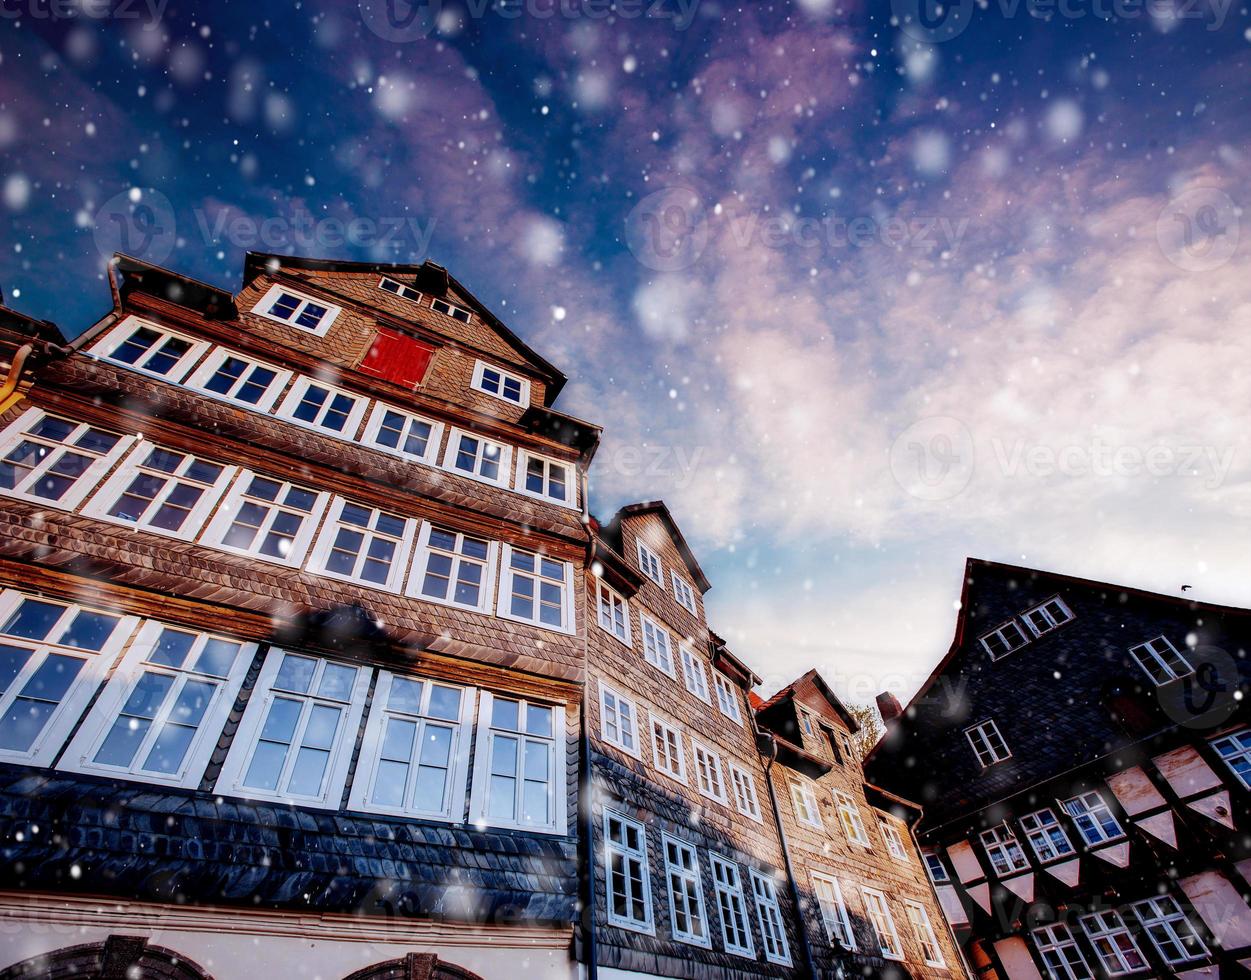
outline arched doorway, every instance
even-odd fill
[[[410,953],[405,957],[374,965],[355,972],[344,980],[484,980],[480,976],[463,968],[439,959],[435,954]]]
[[[0,971],[0,980],[125,980],[136,975],[144,980],[211,980],[208,974],[192,961],[170,950],[150,945],[145,937],[113,935],[103,942],[71,946],[34,957]]]

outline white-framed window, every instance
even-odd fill
[[[670,577],[674,595],[677,601],[681,606],[694,615],[698,615],[695,595],[693,587],[678,575],[676,571],[671,569]]]
[[[1099,792],[1091,791],[1063,802],[1062,807],[1069,814],[1086,844],[1092,846],[1123,837],[1124,832]]]
[[[479,360],[476,362],[472,382],[473,388],[499,399],[521,406],[528,405],[530,400],[530,383],[526,379]]]
[[[1161,635],[1129,649],[1130,655],[1156,686],[1193,673],[1194,669],[1183,655],[1166,636]]]
[[[464,323],[469,323],[472,318],[470,312],[460,307],[438,298],[432,298],[431,303],[431,308],[438,312]]]
[[[999,659],[1021,648],[1029,642],[1029,636],[1016,620],[1012,619],[997,628],[980,637],[980,642],[993,661]]]
[[[795,813],[797,820],[802,824],[819,829],[823,827],[815,786],[809,780],[797,775],[792,775],[790,782],[790,792]]]
[[[676,678],[669,632],[645,614],[640,612],[640,618],[643,640],[644,655],[647,662],[672,678]]]
[[[965,734],[983,768],[987,768],[1011,757],[1011,753],[992,718],[966,729]]]
[[[299,376],[277,409],[276,416],[306,428],[354,441],[368,405],[368,399],[309,377]]]
[[[379,673],[348,805],[353,810],[458,822],[463,820],[466,802],[466,784],[475,702],[474,689],[384,670]]]
[[[641,758],[640,734],[638,729],[639,713],[635,702],[607,685],[601,679],[599,683],[600,691],[601,725],[601,737],[608,743],[637,758]]]
[[[509,484],[509,463],[511,456],[511,447],[453,427],[450,432],[441,468],[487,484],[507,489]]]
[[[341,307],[306,295],[283,285],[275,285],[268,290],[253,309],[253,313],[312,333],[318,336],[324,336],[341,311]]]
[[[379,283],[379,288],[406,299],[415,302],[420,302],[423,293],[413,287],[401,283],[389,277],[382,276]]]
[[[91,517],[189,541],[197,536],[212,509],[237,471],[236,467],[218,463],[140,441],[83,511]]]
[[[892,858],[904,862],[908,861],[908,854],[899,830],[890,818],[883,816],[879,816],[879,827],[888,851]]]
[[[1021,617],[1036,637],[1041,636],[1074,618],[1073,613],[1059,597],[1055,597],[1024,612]]]
[[[1037,949],[1047,968],[1049,976],[1054,980],[1093,980],[1094,975],[1082,952],[1067,925],[1060,922],[1034,929],[1032,936]]]
[[[852,764],[859,764],[860,758],[850,733],[842,729],[838,729],[837,734],[846,762]]]
[[[89,353],[96,357],[129,367],[133,370],[174,383],[181,383],[195,362],[209,345],[207,341],[197,340],[150,321],[144,321],[132,316],[110,330],[92,345]]]
[[[750,958],[755,957],[755,948],[747,917],[741,871],[737,864],[717,854],[709,852],[724,949],[729,953]]]
[[[711,704],[707,675],[704,663],[694,652],[689,645],[680,642],[679,646],[683,669],[684,682],[687,690],[703,702]]]
[[[739,702],[739,689],[735,684],[717,670],[713,670],[713,679],[718,708],[723,715],[735,723],[741,724],[743,720]]]
[[[1212,740],[1212,746],[1245,788],[1251,789],[1251,728],[1244,728]]]
[[[216,785],[217,794],[295,803],[309,807],[338,810],[369,685],[371,669],[274,648],[268,653]]]
[[[697,787],[700,794],[724,805],[728,802],[720,755],[692,737],[691,742],[696,765]]]
[[[848,840],[868,848],[871,844],[855,800],[845,792],[833,789],[832,793],[841,824]]]
[[[834,876],[812,871],[815,895],[828,941],[832,944],[836,943],[845,950],[852,951],[857,949],[849,914],[838,880]]]
[[[631,647],[631,628],[628,604],[627,600],[604,582],[603,578],[596,578],[597,602],[597,622],[600,627],[628,647]]]
[[[1066,832],[1051,808],[1044,808],[1020,817],[1020,823],[1026,834],[1028,840],[1039,861],[1045,863],[1067,855],[1074,854],[1075,850]]]
[[[679,941],[706,948],[711,948],[697,852],[692,845],[665,834],[662,838],[673,938]]]
[[[754,779],[751,773],[733,763],[727,763],[735,806],[738,811],[749,818],[758,822],[762,822],[762,817]]]
[[[984,848],[997,876],[1004,876],[1028,869],[1029,863],[1015,835],[1005,823],[983,831],[980,836]]]
[[[611,925],[648,934],[654,933],[648,864],[646,833],[643,825],[605,808],[603,817],[604,825],[604,856],[608,921]]]
[[[686,784],[685,757],[681,732],[677,728],[658,716],[653,712],[649,712],[651,725],[653,762],[657,769],[682,784]]]
[[[436,465],[443,427],[442,423],[418,416],[377,401],[370,415],[361,440],[363,444],[390,454],[429,465]]]
[[[329,577],[395,592],[399,592],[417,522],[383,510],[354,503],[343,498],[335,498],[330,505],[329,514],[310,557],[309,570]]]
[[[665,587],[662,564],[659,556],[646,545],[642,540],[638,538],[636,545],[638,564],[646,576],[650,579],[663,591]]]
[[[904,959],[903,949],[885,894],[876,889],[862,886],[861,890],[864,900],[867,914],[882,957],[886,959],[900,961]]]
[[[916,902],[905,900],[903,905],[915,938],[922,951],[923,960],[927,966],[944,967],[945,961],[938,940],[925,907]]]
[[[87,705],[108,668],[139,622],[135,617],[7,590],[0,593],[0,760],[48,766]]]
[[[0,436],[0,491],[7,495],[67,509],[75,508],[96,485],[110,467],[134,443],[135,439],[84,423],[79,423],[32,408],[7,427]]]
[[[939,854],[928,850],[922,852],[925,865],[931,881],[936,884],[948,883],[951,879],[948,870]]]
[[[224,348],[216,348],[191,375],[186,383],[189,387],[219,399],[260,412],[269,412],[292,376],[292,372],[253,359]]]
[[[568,634],[574,633],[574,592],[572,563],[552,559],[544,555],[504,544],[501,559],[501,582],[497,612],[500,617]]]
[[[329,495],[243,470],[235,480],[223,503],[210,523],[203,538],[206,544],[231,552],[292,567],[301,566]]]
[[[1177,901],[1169,895],[1162,895],[1155,898],[1133,903],[1132,908],[1148,937],[1160,955],[1170,966],[1183,964],[1208,957],[1208,948]]]
[[[817,729],[812,713],[805,708],[799,707],[797,710],[803,732],[815,738]]]
[[[470,819],[480,826],[533,831],[563,835],[567,825],[566,800],[564,708],[485,692],[481,694]]]
[[[151,621],[145,623],[67,749],[58,767],[70,771],[111,775],[157,784],[195,788],[198,784],[255,654],[256,645],[221,635],[198,632]]]
[[[414,552],[413,570],[406,591],[411,596],[440,604],[454,606],[485,613],[489,608],[494,583],[495,543],[448,529],[438,527],[426,522],[422,526]]]
[[[577,508],[577,485],[575,468],[572,464],[536,454],[526,450],[519,450],[514,485],[515,489],[522,494],[570,508]]]
[[[750,874],[753,897],[766,960],[781,965],[791,965],[791,960],[788,943],[778,901],[775,882],[772,877],[768,877],[751,868]]]
[[[1149,965],[1120,914],[1115,910],[1104,910],[1080,917],[1079,921],[1094,948],[1104,970],[1111,978],[1147,970]]]

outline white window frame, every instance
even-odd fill
[[[197,339],[185,332],[165,326],[153,320],[131,315],[99,337],[86,352],[93,357],[138,373],[174,384],[181,384],[193,366],[211,345],[207,340]],[[114,358],[114,354],[137,330],[145,328],[156,332],[162,335],[143,359],[148,359],[154,354],[170,339],[180,340],[190,345],[184,353],[178,357],[168,373],[162,373]]]
[[[472,312],[465,308],[438,297],[431,297],[431,308],[460,322],[468,324],[472,322],[473,316]],[[455,316],[453,311],[459,312],[465,314],[464,318]],[[439,309],[439,306],[447,307],[447,310]]]
[[[57,768],[72,772],[111,776],[144,783],[195,789],[199,784],[257,651],[257,644],[219,633],[201,631],[150,619],[143,625],[63,754]],[[158,673],[175,678],[153,719],[147,734],[137,746],[130,766],[120,767],[95,761],[128,699],[145,673]],[[140,768],[173,712],[176,701],[188,681],[213,681],[215,688],[186,749],[179,770],[166,774]],[[228,673],[222,676],[198,672],[186,665],[175,667],[147,662],[167,628],[196,637],[186,659],[190,665],[211,640],[237,644],[239,649]]]
[[[1111,908],[1079,917],[1079,923],[1095,951],[1103,969],[1109,977],[1118,977],[1143,972],[1151,968],[1149,963],[1119,911]],[[1136,966],[1131,956],[1138,957]]]
[[[301,332],[321,337],[325,336],[342,310],[341,306],[314,297],[306,293],[282,284],[274,284],[252,308],[250,313],[284,325]],[[285,293],[302,301],[290,319],[285,319],[268,312],[276,301],[280,293]],[[315,329],[296,323],[298,316],[304,312],[310,303],[327,309],[327,313],[319,322]]]
[[[673,651],[673,640],[666,628],[645,613],[639,612],[644,657],[646,662],[659,671],[676,680],[676,674]],[[663,657],[660,655],[663,644]]]
[[[772,877],[767,877],[754,869],[750,869],[753,903],[756,909],[757,923],[761,934],[765,959],[775,964],[788,966],[792,963],[785,927],[778,900],[775,882]]]
[[[1244,788],[1251,789],[1251,728],[1243,727],[1210,740],[1212,747]]]
[[[497,542],[483,538],[478,535],[457,531],[452,528],[433,524],[428,520],[423,522],[414,548],[406,595],[422,601],[482,613],[488,613],[493,603],[497,559],[499,546]],[[430,537],[434,530],[455,535],[457,551],[452,558],[447,598],[428,595],[421,591],[425,577],[431,552]],[[457,602],[455,596],[460,566],[463,561],[478,565],[479,559],[467,559],[460,555],[459,549],[465,537],[486,541],[487,547],[486,559],[482,560],[483,572],[479,588],[479,602],[474,605]],[[439,554],[447,554],[440,549]]]
[[[922,952],[923,962],[929,966],[940,968],[945,967],[945,961],[937,935],[930,920],[927,909],[920,903],[910,900],[903,900],[905,913],[913,930],[914,936]]]
[[[596,615],[595,620],[599,628],[627,647],[632,649],[632,631],[628,600],[605,582],[602,577],[596,577]],[[622,632],[617,632],[616,612],[620,611]],[[607,618],[608,624],[604,623]]]
[[[860,760],[856,751],[855,745],[849,732],[842,729],[837,729],[836,732],[843,751],[847,758],[847,762],[853,764],[859,764]]]
[[[832,794],[839,816],[839,820],[845,835],[849,841],[871,850],[871,843],[856,802],[850,795],[843,791],[835,789]]]
[[[730,781],[735,807],[740,813],[758,823],[763,823],[763,819],[753,775],[745,769],[730,761],[727,765],[730,775]]]
[[[1002,659],[1022,648],[1030,642],[1032,635],[1014,618],[980,637],[979,641],[992,660]],[[1001,652],[996,652],[991,643],[992,639],[998,640],[1003,646]],[[1020,641],[1009,636],[1009,631],[1013,631]]]
[[[77,422],[63,415],[33,408],[26,411],[0,433],[0,460],[5,457],[27,439],[27,433],[47,417],[74,426],[64,442],[53,443],[44,437],[31,436],[28,441],[53,445],[57,447],[40,460],[15,488],[0,490],[1,495],[36,503],[42,506],[72,511],[93,491],[107,472],[129,449],[136,440],[134,436],[126,435],[106,426],[97,426],[91,423]],[[30,492],[30,488],[67,452],[95,457],[59,500],[43,497]],[[72,443],[93,429],[119,438],[107,453],[101,455],[94,450],[78,449]]]
[[[1028,870],[1030,866],[1029,861],[1015,834],[1005,822],[980,832],[980,840],[996,875],[1006,877]]]
[[[418,304],[423,297],[422,292],[411,286],[402,283],[386,275],[380,277],[378,288],[391,294]],[[386,283],[394,285],[396,289],[387,289]]]
[[[896,926],[885,893],[875,888],[862,886],[861,891],[865,904],[866,914],[878,945],[880,955],[885,959],[895,961],[904,961],[903,945]]]
[[[697,655],[689,644],[680,641],[679,649],[682,662],[684,682],[686,689],[697,698],[706,704],[711,705],[712,701],[707,675],[707,669],[702,659]]]
[[[1065,602],[1057,595],[1027,610],[1021,614],[1021,618],[1035,637],[1040,637],[1072,620],[1075,616]],[[1035,622],[1036,618],[1041,622]]]
[[[815,737],[817,732],[816,724],[812,712],[804,708],[800,707],[797,711],[803,731],[810,736]]]
[[[259,360],[227,348],[219,347],[214,349],[186,380],[186,386],[209,398],[235,405],[247,410],[268,415],[293,376],[293,371]],[[231,388],[229,394],[210,391],[206,386],[229,358],[244,362],[247,366]],[[259,369],[274,372],[275,377],[266,388],[262,397],[254,403],[241,399],[235,394],[244,384],[253,371]]]
[[[62,607],[62,612],[47,635],[60,638],[78,614],[83,611],[117,617],[117,621],[108,639],[98,652],[45,639],[25,639],[0,634],[0,643],[32,650],[24,666],[15,675],[8,688],[0,694],[0,719],[4,718],[28,682],[51,655],[62,655],[82,661],[82,666],[56,706],[48,715],[39,733],[26,750],[0,749],[0,761],[39,766],[49,766],[88,705],[110,667],[137,627],[139,619],[99,605],[75,603],[48,596],[8,589],[0,592],[0,626],[4,625],[26,599]]]
[[[419,522],[416,518],[407,518],[383,508],[377,508],[342,497],[333,497],[309,558],[307,568],[315,574],[369,588],[399,594],[409,565],[409,555]],[[340,530],[354,531],[362,535],[363,539],[354,563],[354,575],[329,570],[328,563],[335,548]],[[387,577],[384,582],[373,582],[360,576],[371,544],[377,537],[395,544]],[[342,523],[342,513],[347,506],[359,507],[369,512],[370,527],[365,528]],[[385,532],[377,532],[372,526],[381,515],[396,517],[404,522],[403,533],[397,537]]]
[[[1050,977],[1054,980],[1093,980],[1094,974],[1084,954],[1068,926],[1061,921],[1033,929],[1031,937]]]
[[[719,671],[714,668],[712,671],[713,683],[716,693],[717,706],[722,715],[738,725],[743,723],[738,686]]]
[[[831,945],[836,944],[846,951],[856,951],[857,947],[848,909],[838,880],[833,875],[811,871],[814,887],[814,893],[828,941]]]
[[[497,614],[500,618],[522,623],[544,630],[573,636],[576,629],[574,603],[574,570],[572,562],[554,558],[538,552],[504,543],[501,549]],[[551,582],[555,581],[539,574],[542,561],[548,561],[562,566],[564,574],[561,590],[561,616],[562,622],[558,625],[542,622],[539,617],[542,604],[540,600],[540,587],[543,581]],[[527,618],[512,611],[512,592],[513,580],[517,575],[534,579],[535,589],[533,596],[534,618]],[[530,572],[512,567],[513,553],[533,555],[536,563],[536,571]]]
[[[663,564],[657,553],[650,548],[639,537],[636,541],[637,564],[645,576],[663,592],[665,588],[663,572]]]
[[[416,817],[426,820],[461,823],[468,800],[467,788],[477,691],[473,688],[429,677],[380,670],[366,723],[364,736],[348,802],[349,809],[395,816]],[[417,724],[414,742],[421,745],[429,725],[453,728],[445,798],[440,808],[421,808],[406,785],[403,804],[397,805],[376,801],[374,796],[387,724],[394,717]],[[388,706],[390,694],[396,678],[421,682],[423,687],[418,713]],[[460,713],[456,720],[431,715],[428,710],[434,686],[458,689],[461,693]],[[419,766],[420,752],[410,756],[410,780]]]
[[[698,608],[693,587],[677,574],[676,569],[670,569],[670,576],[674,596],[679,605],[692,614],[698,616]]]
[[[275,412],[275,417],[294,425],[333,438],[359,444],[358,434],[370,401],[368,397],[347,390],[307,375],[298,375]],[[323,426],[319,422],[302,420],[294,416],[295,410],[300,406],[306,393],[313,385],[327,391],[327,399],[318,410],[317,419],[323,419],[333,399],[340,395],[353,401],[352,408],[347,414],[343,430],[337,430]]]
[[[441,448],[444,424],[434,420],[405,410],[381,401],[376,401],[359,440],[362,446],[409,461],[415,461],[424,465],[437,466]],[[408,452],[401,447],[413,423],[429,425],[431,429],[425,453],[421,455]],[[400,445],[389,447],[377,441],[388,412],[403,417],[404,423]]]
[[[878,821],[880,830],[888,852],[893,859],[906,863],[908,862],[908,853],[903,841],[902,836],[890,817],[879,814]]]
[[[443,457],[441,468],[447,472],[488,485],[506,489],[510,489],[512,447],[506,444],[472,431],[453,427],[449,431]],[[476,440],[480,446],[474,457],[474,466],[472,472],[455,466],[460,444],[462,438]],[[492,445],[498,448],[498,465],[497,476],[493,479],[481,473],[482,464],[486,457],[485,446]]]
[[[653,710],[649,709],[649,733],[654,769],[683,785],[687,785],[686,756],[682,731]],[[676,755],[676,768],[668,763],[673,762]]]
[[[1076,854],[1072,841],[1052,808],[1046,807],[1018,818],[1032,849],[1041,864]],[[1055,838],[1057,834],[1064,840],[1064,850],[1058,846]]]
[[[601,678],[599,682],[600,700],[600,737],[606,743],[637,759],[642,759],[642,747],[643,731],[641,723],[641,713],[637,702],[631,697],[624,695]]]
[[[690,739],[695,765],[695,778],[696,788],[699,794],[724,806],[728,806],[728,800],[723,761],[719,753],[693,737]]]
[[[578,489],[577,470],[573,463],[519,448],[517,454],[513,488],[520,494],[552,504],[574,510],[578,509]],[[566,499],[561,500],[544,492],[538,492],[528,489],[527,482],[529,464],[531,460],[541,462],[544,468],[543,480],[545,489],[549,484],[550,471],[557,467],[565,472]]]
[[[291,568],[301,568],[329,499],[327,491],[315,492],[314,502],[305,515],[298,532],[293,539],[288,553],[285,557],[265,555],[254,549],[243,549],[223,542],[245,501],[245,496],[255,477],[280,484],[279,496],[280,500],[291,488],[311,492],[310,488],[248,470],[240,470],[201,538],[202,543],[210,547],[230,553]],[[270,510],[252,542],[253,546],[264,539],[272,527],[275,510],[284,509],[282,504],[266,502]]]
[[[274,647],[267,654],[213,791],[222,796],[293,804],[316,809],[339,810],[373,672],[371,667]],[[324,773],[321,793],[315,796],[291,794],[282,789],[293,769],[313,707],[327,702],[341,709],[340,720]],[[279,778],[279,787],[272,791],[244,785],[272,703],[279,698],[300,701],[301,707]],[[273,688],[287,654],[315,661],[310,691],[315,691],[327,664],[353,667],[356,671],[352,690],[347,702],[311,693],[301,694]]]
[[[755,948],[743,886],[742,870],[734,861],[710,851],[709,855],[723,943],[726,953],[755,959]],[[740,935],[746,939],[745,943],[739,941]]]
[[[1131,908],[1158,954],[1171,966],[1193,963],[1206,958],[1210,954],[1205,941],[1177,900],[1170,895],[1165,894],[1131,904]],[[1187,951],[1182,934],[1177,927],[1178,922],[1183,923],[1190,937],[1202,950],[1192,954]],[[1166,951],[1165,944],[1174,946],[1184,955],[1175,956]]]
[[[530,381],[518,374],[478,359],[475,363],[471,384],[474,390],[511,405],[524,408],[530,406]],[[487,369],[500,375],[500,392],[493,392],[484,387],[484,373]],[[519,399],[515,400],[503,394],[506,381],[513,381],[519,383],[520,387]]]
[[[499,729],[500,736],[518,739],[518,765],[515,778],[520,785],[515,797],[514,818],[510,820],[488,816],[492,756],[491,747],[497,731],[492,724],[493,705],[496,698],[518,702],[519,725],[523,725],[530,699],[520,696],[482,692],[479,701],[474,770],[470,798],[470,821],[480,828],[515,830],[561,836],[567,834],[567,734],[565,730],[565,708],[562,704],[534,701],[536,707],[550,708],[552,715],[552,735],[550,739],[538,734]],[[551,781],[547,803],[553,820],[545,825],[524,822],[516,815],[524,802],[524,747],[532,741],[548,744]]]
[[[1093,847],[1113,841],[1122,839],[1126,836],[1125,831],[1099,791],[1092,790],[1060,802],[1061,808],[1072,820],[1086,846]],[[1101,809],[1117,828],[1117,833],[1109,833],[1098,814]],[[1076,805],[1070,809],[1070,804]]]
[[[922,856],[926,869],[931,881],[935,884],[941,884],[950,883],[951,879],[950,874],[942,858],[935,850],[924,850]]]
[[[987,719],[965,729],[965,735],[975,754],[977,760],[983,769],[987,768],[1012,758],[1012,754],[998,728],[994,719]],[[998,745],[1003,747],[1003,755],[999,750]]]
[[[824,825],[820,811],[816,786],[809,780],[797,774],[792,774],[790,781],[790,794],[796,818],[801,825],[816,829],[823,829]]]
[[[1130,655],[1155,686],[1161,686],[1169,682],[1194,673],[1194,668],[1185,657],[1166,636],[1160,635],[1128,649]]]
[[[662,851],[670,910],[671,935],[675,941],[708,949],[712,947],[708,913],[702,890],[702,877],[697,850],[695,846],[672,835],[662,833]],[[688,922],[699,925],[696,929],[680,929],[678,916],[679,908],[685,913]],[[680,852],[679,857],[689,859],[694,868],[687,868],[684,864],[670,860],[670,848]]]
[[[603,813],[603,856],[605,880],[605,893],[608,923],[613,926],[653,936],[655,931],[646,831],[643,824],[606,807]],[[632,878],[630,863],[637,865],[638,872],[637,879],[642,889],[641,902],[645,910],[646,918],[642,920],[615,914],[613,907],[612,879],[614,875],[612,860],[614,855],[619,856],[623,864],[624,881],[628,884]],[[610,826],[614,820],[621,825],[623,839],[627,838],[627,830],[635,830],[639,841],[639,848],[630,848],[627,844],[613,842]],[[634,897],[627,887],[626,896],[627,904],[633,904]]]

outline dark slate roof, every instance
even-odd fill
[[[154,901],[241,905],[309,911],[411,916],[459,921],[568,925],[574,918],[577,886],[576,845],[571,841],[535,835],[468,830],[411,820],[308,810],[8,765],[0,765],[0,887],[80,892]]]

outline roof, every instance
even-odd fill
[[[813,684],[827,702],[844,721],[853,734],[860,729],[859,723],[826,681],[816,669],[811,669],[789,684],[780,689],[768,699],[762,702],[757,709],[758,713],[765,711],[796,696],[798,686],[805,683]]]
[[[656,514],[664,522],[697,586],[702,594],[710,590],[711,584],[704,573],[666,504],[661,500],[625,504],[613,517],[609,525],[610,533],[616,538],[621,519],[625,515],[634,516],[646,514]]]

